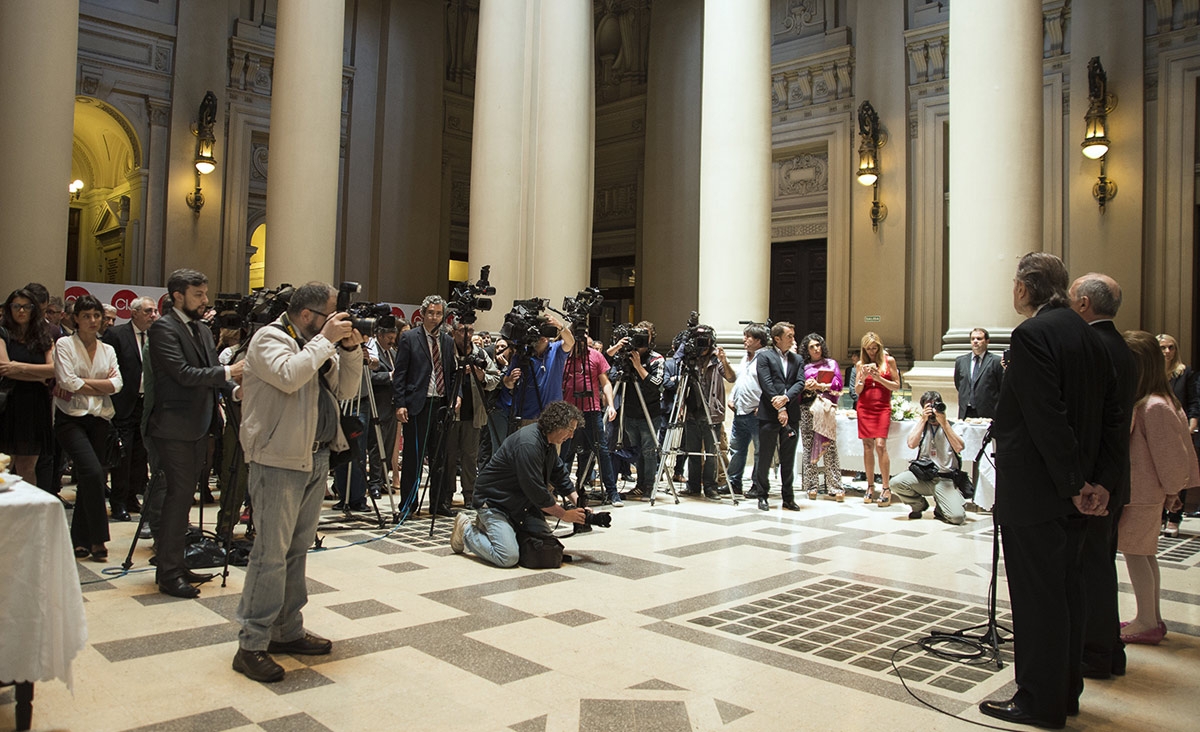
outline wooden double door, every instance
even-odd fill
[[[797,341],[813,331],[825,336],[826,322],[827,263],[827,239],[808,239],[796,241],[773,243],[771,252],[769,316],[772,322],[785,321],[794,323]]]

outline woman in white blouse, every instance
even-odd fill
[[[74,301],[74,311],[77,329],[74,335],[58,339],[55,345],[54,360],[56,381],[54,427],[59,443],[72,459],[77,492],[71,530],[76,557],[90,556],[93,561],[106,562],[108,554],[105,544],[110,538],[104,496],[105,470],[101,462],[114,410],[109,396],[121,390],[122,382],[114,349],[97,339],[104,317],[103,306],[94,296],[84,295]]]

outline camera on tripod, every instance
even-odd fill
[[[573,297],[564,297],[562,314],[571,324],[573,331],[577,338],[587,326],[588,319],[592,317],[600,317],[602,310],[602,305],[604,298],[599,289],[594,287],[589,287],[581,290]]]
[[[489,283],[490,265],[481,267],[481,274],[479,280],[473,284],[467,282],[456,285],[447,305],[448,312],[452,314],[456,323],[471,324],[477,320],[476,311],[486,312],[491,310],[492,304],[491,296],[495,296],[496,288]]]
[[[216,320],[220,328],[241,329],[251,334],[263,325],[269,324],[286,311],[294,290],[290,284],[283,284],[273,289],[261,288],[246,296],[236,293],[219,293],[214,306],[217,313]]]
[[[541,337],[552,338],[558,336],[558,328],[544,315],[549,299],[537,298],[522,300],[514,300],[512,309],[506,314],[500,330],[501,336],[518,349],[532,347]]]
[[[651,336],[648,329],[627,323],[615,327],[613,331],[613,341],[615,345],[625,340],[619,351],[610,358],[614,381],[617,381],[630,372],[630,355],[635,349],[651,347]]]
[[[686,330],[682,350],[682,357],[684,365],[689,368],[694,368],[698,366],[711,355],[716,344],[714,330],[708,325],[695,325]]]

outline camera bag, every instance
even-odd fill
[[[554,535],[540,534],[532,534],[518,529],[516,533],[519,547],[519,565],[528,569],[557,568],[562,566],[564,545]]]

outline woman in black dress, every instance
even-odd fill
[[[42,310],[33,294],[20,288],[9,295],[0,314],[0,377],[4,378],[6,390],[11,388],[0,422],[0,451],[13,456],[13,471],[29,484],[36,484],[35,466],[39,455],[52,446],[51,411],[51,396],[46,383],[53,376],[52,343]]]
[[[1194,446],[1200,450],[1200,384],[1200,373],[1182,362],[1176,339],[1168,334],[1158,334],[1156,338],[1165,360],[1168,380],[1174,394],[1181,404],[1187,418]],[[1164,535],[1177,538],[1184,513],[1182,507],[1178,511],[1164,512]],[[1181,491],[1179,497],[1181,502],[1186,501],[1186,491]]]

